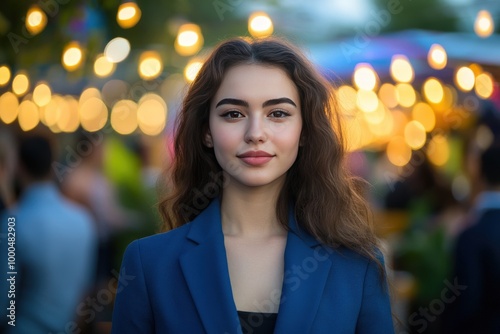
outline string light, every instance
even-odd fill
[[[126,29],[134,27],[138,23],[140,19],[142,14],[140,9],[138,5],[134,2],[128,2],[121,4],[118,8],[116,20],[120,27]]]
[[[268,14],[264,12],[256,12],[251,14],[248,21],[248,30],[253,37],[258,38],[267,37],[272,35],[274,29],[272,21]]]

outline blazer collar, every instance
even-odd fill
[[[221,225],[220,198],[215,198],[204,211],[199,214],[191,223],[187,238],[198,245],[180,257],[181,267],[200,317],[207,333],[242,333],[232,293],[223,234]],[[276,326],[274,333],[309,332],[311,326],[316,314],[331,265],[330,257],[326,253],[332,251],[322,247],[318,241],[299,226],[295,218],[293,207],[291,207],[289,215],[289,228],[284,258],[285,264],[280,306]]]

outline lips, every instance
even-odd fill
[[[262,165],[270,161],[270,160],[275,156],[264,151],[248,151],[238,156],[241,160],[250,165],[255,166]]]

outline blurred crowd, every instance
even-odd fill
[[[107,151],[114,144],[101,133],[90,133],[82,132],[66,140],[42,129],[25,133],[16,133],[5,127],[0,130],[0,214],[2,221],[2,237],[0,245],[2,252],[1,308],[6,310],[11,300],[15,301],[15,327],[7,324],[10,319],[3,316],[0,322],[2,333],[49,333],[54,332],[105,333],[109,330],[114,297],[118,280],[118,270],[124,246],[134,238],[154,233],[157,221],[154,215],[154,184],[138,177],[132,189],[113,181],[106,174],[105,157],[118,155]],[[7,235],[7,220],[15,218],[15,296],[8,298],[9,283],[4,276],[7,272]],[[125,170],[137,169],[138,173],[144,166],[145,151],[141,144],[121,148],[130,155],[116,157],[117,163],[123,165]],[[127,201],[136,204],[126,206]]]
[[[107,136],[103,133],[80,132],[69,137],[57,136],[47,131],[17,132],[5,126],[0,129],[0,165],[1,267],[7,269],[7,218],[15,217],[16,272],[16,327],[7,326],[8,317],[3,317],[0,323],[2,333],[39,333],[62,332],[109,333],[114,296],[118,280],[118,270],[125,246],[134,239],[155,233],[159,222],[155,207],[156,195],[155,182],[160,170],[151,163],[151,157],[167,150],[162,140],[161,147],[142,142],[140,138]],[[395,171],[379,153],[359,151],[351,155],[350,166],[355,174],[365,177],[373,186],[369,196],[373,205],[377,232],[385,243],[392,282],[397,333],[500,333],[500,230],[500,110],[490,105],[477,118],[468,135],[461,134],[458,164],[463,180],[438,169],[417,153],[406,167]],[[2,275],[0,305],[5,310],[10,302],[6,294],[8,282]]]

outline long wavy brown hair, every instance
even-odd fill
[[[333,88],[296,47],[283,40],[272,38],[253,40],[239,38],[226,41],[218,45],[208,58],[190,86],[177,119],[173,163],[164,173],[167,178],[160,182],[163,186],[167,186],[166,193],[160,197],[159,210],[163,219],[163,231],[178,227],[193,219],[214,198],[223,190],[222,170],[217,161],[213,149],[204,145],[204,137],[207,130],[211,102],[229,68],[242,64],[261,64],[283,69],[295,84],[299,92],[303,124],[302,135],[304,139],[296,160],[287,173],[286,180],[278,198],[276,212],[280,223],[287,229],[289,202],[294,203],[296,218],[301,226],[321,242],[332,247],[345,246],[375,261],[380,266],[377,256],[377,239],[373,231],[371,213],[362,195],[363,182],[350,174],[344,163],[346,153],[341,123],[341,115],[337,106]]]

